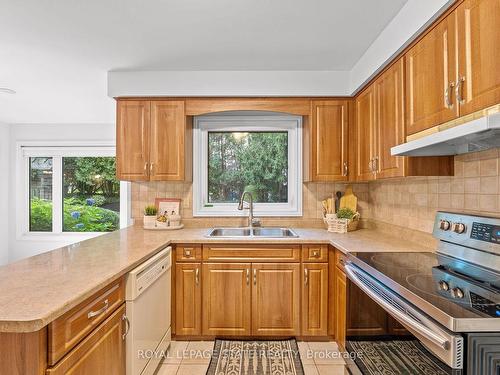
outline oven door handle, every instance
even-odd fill
[[[396,318],[405,323],[423,336],[442,348],[446,350],[449,348],[450,344],[449,340],[438,334],[428,327],[417,321],[410,316],[398,310],[361,281],[351,265],[347,264],[343,267],[350,280],[354,282],[357,286],[382,307]],[[390,295],[394,298],[394,294],[386,291]]]

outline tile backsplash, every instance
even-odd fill
[[[492,149],[483,152],[460,155],[455,158],[455,177],[414,177],[353,184],[354,193],[358,196],[359,210],[363,219],[369,219],[388,224],[431,233],[436,210],[447,210],[499,216],[500,210],[500,149]],[[246,218],[239,217],[229,218],[195,218],[192,214],[192,182],[134,182],[131,187],[132,199],[132,217],[138,221],[142,221],[142,211],[145,206],[154,202],[155,197],[182,198],[181,215],[186,226],[242,225],[246,224]],[[303,217],[273,217],[261,218],[264,225],[283,225],[299,227],[323,227],[321,201],[329,197],[337,190],[344,191],[346,184],[334,183],[303,183]]]
[[[433,222],[436,211],[443,210],[498,216],[500,211],[500,179],[499,175],[500,161],[500,148],[474,153],[455,156],[455,177],[419,177],[369,182],[369,203],[370,217],[375,220],[426,232],[432,232]]]
[[[243,225],[247,222],[245,217],[235,217],[227,218],[223,217],[197,218],[193,217],[192,210],[192,183],[172,182],[133,182],[131,187],[132,201],[132,217],[136,220],[142,220],[142,210],[148,204],[154,203],[156,197],[180,198],[182,200],[181,205],[181,215],[186,226],[195,226],[210,227],[216,225]],[[303,217],[267,217],[261,218],[264,225],[283,225],[301,227],[323,227],[321,201],[329,197],[337,191],[345,191],[345,184],[325,183],[303,183]],[[362,217],[368,217],[368,183],[353,184],[353,190],[358,198],[358,209]]]

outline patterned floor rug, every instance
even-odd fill
[[[298,346],[295,339],[270,341],[249,341],[227,340],[216,339],[214,349],[210,365],[207,371],[207,375],[304,375],[304,371],[300,358]]]
[[[432,355],[418,340],[395,340],[382,341],[378,340],[370,341],[348,341],[346,344],[348,352],[354,356],[356,365],[358,366],[364,375],[422,375],[426,374],[433,375],[447,375],[451,374],[451,369]]]

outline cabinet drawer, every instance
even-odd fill
[[[97,326],[113,313],[113,311],[123,303],[125,299],[125,288],[123,279],[119,279],[101,290],[48,325],[48,361],[49,365],[53,365]]]
[[[344,271],[344,265],[347,259],[347,257],[345,254],[338,250],[335,250],[335,263],[338,268]]]
[[[125,303],[120,308],[94,330],[54,367],[49,367],[45,375],[86,374],[95,374],[118,375],[125,374],[125,338],[126,332]]]
[[[207,261],[218,261],[216,262],[231,261],[264,262],[274,262],[278,261],[287,262],[300,262],[300,245],[237,245],[203,245],[203,259]]]
[[[202,259],[202,249],[201,245],[189,245],[185,244],[187,245],[177,245],[176,248],[176,261],[180,262],[187,261],[198,261]]]
[[[302,262],[328,262],[328,245],[302,245]]]

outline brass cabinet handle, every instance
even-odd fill
[[[306,267],[304,270],[304,283],[307,287],[309,280],[308,270]]]
[[[109,302],[107,298],[104,302],[104,306],[100,309],[96,311],[90,311],[88,314],[88,319],[90,319],[96,316],[100,315],[104,313],[108,310],[109,306]]]
[[[151,163],[150,166],[150,174],[153,175],[154,175],[154,163]]]
[[[199,268],[196,268],[195,273],[195,281],[196,285],[199,285]]]
[[[349,163],[345,162],[343,164],[343,176],[348,176],[348,164]]]
[[[321,257],[320,256],[320,251],[318,250],[313,250],[312,255],[312,257],[317,258]]]
[[[249,285],[250,285],[250,269],[246,269],[246,284]]]
[[[257,283],[257,271],[255,268],[253,271],[253,277],[254,285],[258,284]]]
[[[379,171],[379,158],[377,155],[374,159],[374,173],[380,172]]]
[[[455,85],[455,83],[451,81],[445,91],[444,96],[446,108],[451,109],[453,106],[453,104],[451,100],[451,94]]]
[[[148,172],[148,167],[149,163],[147,162],[145,162],[144,166],[144,170],[147,175]]]
[[[463,84],[465,81],[465,77],[461,77],[457,80],[456,84],[456,88],[455,89],[457,100],[459,103],[460,104],[464,104],[465,101],[463,97]]]
[[[368,163],[370,172],[374,173],[372,172],[374,171],[373,167],[373,158],[369,160],[371,161]]]
[[[191,251],[194,249],[190,248],[185,248],[184,251],[184,256],[187,257],[191,257]]]
[[[125,331],[122,335],[122,340],[125,340],[126,336],[127,336],[130,329],[130,322],[127,316],[124,314],[122,317],[122,321],[125,321],[126,326]]]

